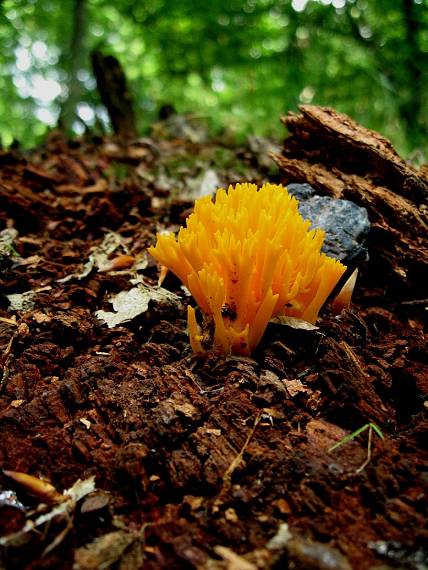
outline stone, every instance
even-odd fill
[[[305,200],[309,198],[315,194],[315,191],[313,187],[306,183],[292,183],[287,186],[288,192],[294,196],[299,200]]]
[[[289,184],[288,188],[289,192],[299,199],[299,211],[304,218],[311,221],[311,228],[322,228],[326,233],[322,251],[328,255],[346,263],[351,261],[360,262],[367,259],[367,238],[370,228],[370,224],[366,209],[348,200],[316,195],[314,190],[309,184]]]

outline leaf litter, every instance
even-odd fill
[[[76,478],[85,481],[89,473],[96,475],[98,491],[106,494],[76,509],[71,499],[27,512],[27,518],[11,494],[9,504],[0,504],[3,541],[27,527],[21,546],[0,547],[3,567],[32,568],[39,566],[69,570],[87,554],[87,569],[93,552],[98,564],[115,565],[119,568],[203,568],[209,559],[228,568],[219,546],[261,568],[271,568],[288,560],[301,567],[323,568],[325,557],[335,561],[335,568],[350,566],[364,570],[384,564],[414,568],[421,555],[426,508],[423,480],[426,384],[426,346],[423,339],[425,313],[422,305],[400,303],[424,298],[409,271],[423,263],[418,249],[419,265],[407,264],[406,299],[388,294],[393,267],[414,251],[395,250],[385,237],[389,228],[378,208],[370,247],[375,253],[369,274],[363,266],[351,308],[334,317],[327,307],[313,332],[287,326],[271,326],[253,357],[220,359],[213,353],[198,361],[190,352],[185,327],[185,295],[173,275],[168,275],[163,285],[177,297],[159,298],[158,267],[144,254],[159,229],[180,227],[193,205],[180,194],[189,181],[212,167],[224,184],[249,180],[260,184],[271,176],[247,146],[223,148],[212,142],[156,140],[156,147],[83,139],[71,143],[56,133],[39,149],[16,161],[16,155],[2,151],[0,229],[16,228],[13,247],[20,257],[8,256],[0,267],[0,327],[2,379],[0,383],[0,452],[4,470],[38,474],[41,465],[58,490],[72,488]],[[327,449],[369,421],[380,427],[386,439],[376,441],[370,462],[361,473],[354,472],[367,456],[366,442],[356,439],[331,456]],[[37,290],[34,308],[13,317],[7,295]],[[299,540],[291,551],[292,539],[275,552],[266,547],[284,523]],[[17,500],[23,505],[35,500],[15,481]],[[123,314],[106,303],[125,292]],[[89,260],[110,232],[118,235],[102,247],[101,258]],[[118,326],[103,326],[96,313],[104,311]],[[1,493],[10,490],[12,480],[0,472]],[[261,419],[249,441],[248,436],[257,417]],[[51,181],[49,194],[42,192],[47,178]],[[326,160],[344,153],[322,153]],[[372,194],[378,206],[384,193]],[[37,176],[26,167],[37,164]],[[140,326],[121,326],[136,320]],[[110,156],[104,149],[115,146]],[[119,516],[124,526],[115,526]]]

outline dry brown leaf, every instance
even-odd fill
[[[100,310],[95,313],[98,318],[102,320],[111,328],[131,320],[148,310],[150,301],[157,302],[162,302],[170,304],[179,304],[180,300],[178,296],[161,287],[150,287],[141,283],[127,291],[122,291],[110,300],[113,306],[114,312]]]
[[[49,510],[45,511],[40,514],[39,511],[33,511],[28,514],[28,518],[23,528],[16,532],[0,537],[0,546],[18,546],[24,541],[27,535],[57,517],[62,516],[67,519],[67,525],[47,548],[46,552],[57,546],[66,535],[70,528],[69,519],[70,515],[74,510],[77,502],[87,495],[95,490],[95,478],[92,476],[82,481],[79,479],[68,489],[63,492],[63,498],[62,502],[54,504]],[[17,472],[8,472],[12,474]]]
[[[280,315],[275,317],[270,320],[271,323],[283,325],[288,326],[295,329],[305,330],[309,331],[318,330],[319,327],[299,318],[291,317],[283,315]]]
[[[28,493],[36,497],[46,503],[58,503],[67,500],[65,496],[57,491],[57,489],[49,482],[28,474],[14,471],[4,470],[3,473],[25,488]]]

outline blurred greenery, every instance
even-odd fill
[[[302,103],[329,105],[349,114],[363,124],[385,134],[404,155],[427,151],[428,105],[428,0],[149,0],[28,0],[3,0],[0,4],[0,113],[1,117],[0,134],[3,146],[17,140],[26,147],[37,144],[71,104],[72,120],[68,124],[76,134],[88,126],[96,130],[108,124],[107,115],[100,102],[90,64],[89,52],[95,48],[116,56],[124,67],[134,96],[140,132],[144,133],[155,120],[161,104],[172,104],[180,112],[203,117],[215,132],[225,129],[239,136],[251,133],[276,136],[285,135],[278,117]]]

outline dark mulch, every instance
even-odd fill
[[[419,297],[413,299],[411,282],[405,300],[389,295],[380,275],[372,279],[370,262],[362,266],[352,308],[336,317],[325,309],[317,330],[307,331],[272,324],[252,359],[222,359],[214,354],[201,361],[192,356],[186,335],[185,306],[189,301],[175,278],[169,274],[163,286],[180,296],[182,304],[151,303],[148,310],[130,322],[110,329],[95,317],[95,311],[112,309],[107,298],[132,287],[130,280],[138,275],[149,285],[156,285],[158,268],[144,253],[160,227],[177,227],[191,207],[160,179],[159,166],[166,156],[203,154],[207,148],[183,141],[159,142],[157,150],[147,142],[122,147],[112,140],[70,143],[58,135],[50,137],[45,148],[29,154],[0,153],[0,230],[13,226],[19,233],[10,256],[2,258],[0,310],[0,467],[50,480],[60,493],[81,479],[95,476],[96,491],[79,502],[67,520],[60,516],[2,548],[0,567],[8,569],[173,568],[312,568],[316,569],[423,568],[426,506],[426,408],[428,351],[423,334],[426,311]],[[29,494],[27,487],[0,473],[0,536],[18,531],[43,498]],[[90,255],[110,230],[120,236],[120,245],[110,254],[111,266],[79,278]],[[352,441],[329,453],[332,444],[371,421],[384,433],[383,441],[373,432],[371,457],[364,469],[357,471],[367,458],[367,430]],[[257,180],[257,157],[239,148],[235,180],[247,170]],[[22,309],[11,310],[7,295],[35,291]]]

